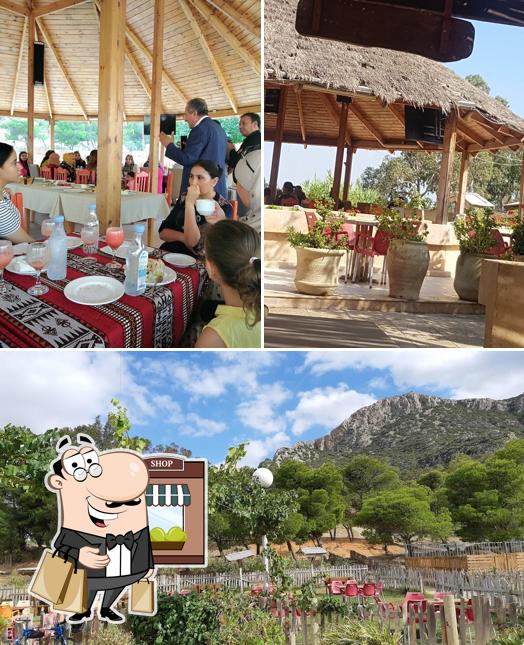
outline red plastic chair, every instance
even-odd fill
[[[11,202],[15,205],[18,210],[20,215],[20,219],[22,228],[27,231],[25,221],[23,202],[23,194],[19,192],[12,195]]]
[[[94,185],[96,185],[96,178],[97,174],[96,171],[92,170],[90,172],[90,183]]]
[[[230,202],[233,208],[232,217],[233,220],[238,220],[238,201],[236,200],[230,200]]]
[[[487,250],[487,254],[495,256],[500,256],[505,254],[509,247],[509,246],[498,229],[493,229],[489,232],[494,241],[494,245]]]
[[[63,168],[57,168],[55,171],[55,179],[58,180],[63,181],[67,181],[69,176],[67,171]]]
[[[135,182],[135,190],[142,192],[150,192],[150,182],[151,178],[149,173],[145,172],[141,172],[136,175]]]
[[[401,606],[406,624],[410,625],[410,610],[412,606],[415,616],[415,622],[420,623],[420,612],[425,613],[427,609],[427,601],[423,593],[419,592],[407,592],[403,601],[400,606]],[[425,622],[426,619],[424,614],[422,621]]]
[[[84,169],[80,169],[76,171],[75,182],[78,184],[88,184],[89,182],[91,171]]]
[[[378,230],[374,236],[364,233],[360,233],[357,238],[355,248],[356,253],[363,256],[371,259],[371,264],[369,272],[369,288],[372,288],[373,272],[374,258],[378,256],[384,256],[383,266],[381,275],[380,284],[386,283],[386,259],[391,239],[390,234],[380,230]]]
[[[376,587],[375,583],[367,582],[366,582],[361,589],[361,595],[367,598],[373,597],[374,599],[375,595]]]
[[[312,232],[318,220],[317,216],[315,212],[306,210],[305,213],[307,223],[309,232]]]
[[[330,595],[342,595],[344,586],[344,582],[341,580],[332,580],[330,584],[329,585],[328,590]]]
[[[45,179],[53,179],[53,176],[52,169],[48,168],[49,167],[45,167],[40,170],[40,176]]]
[[[287,207],[295,206],[299,204],[299,202],[297,198],[293,196],[289,196],[281,199],[280,204],[282,206],[289,206]]]
[[[172,200],[173,186],[173,174],[171,171],[167,176],[167,184],[166,199],[169,207],[171,207]]]
[[[348,581],[345,588],[344,595],[346,597],[353,598],[357,598],[359,595],[359,590],[358,583],[355,581]]]
[[[347,237],[345,245],[346,255],[345,283],[347,284],[349,270],[350,260],[350,254],[354,251],[356,243],[357,235],[354,229],[353,224],[345,222],[343,223],[341,228],[336,234],[336,238],[337,240],[343,237]]]

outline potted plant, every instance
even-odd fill
[[[511,247],[513,255],[513,260],[521,262],[524,262],[524,221],[518,221],[514,224],[512,234]]]
[[[289,244],[296,249],[297,259],[297,265],[295,277],[295,286],[299,292],[311,295],[329,295],[334,293],[339,281],[339,263],[345,252],[345,237],[336,235],[340,230],[344,220],[339,214],[332,211],[334,204],[333,199],[324,199],[322,203],[318,204],[316,210],[319,217],[317,221],[310,229],[308,233],[302,233],[290,226],[287,230]]]
[[[494,246],[494,239],[491,232],[496,226],[492,209],[472,208],[467,210],[466,215],[456,219],[453,223],[454,230],[459,244],[460,254],[457,260],[454,283],[454,288],[458,296],[463,300],[478,302],[478,298],[482,261],[488,257],[488,250]]]
[[[412,300],[418,300],[423,281],[428,269],[430,256],[425,239],[428,235],[427,224],[421,225],[420,219],[412,215],[402,217],[398,211],[390,209],[384,209],[382,214],[376,216],[379,223],[378,229],[388,234],[390,238],[390,242],[387,257],[387,266],[389,282],[389,293],[390,297]]]

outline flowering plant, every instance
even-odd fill
[[[497,227],[492,209],[472,208],[467,210],[465,217],[458,217],[453,223],[455,234],[459,243],[460,251],[463,254],[470,254],[485,255],[494,244],[494,239],[491,231]]]
[[[420,219],[414,215],[409,215],[403,216],[397,211],[393,209],[383,209],[382,213],[376,215],[378,222],[378,229],[388,233],[392,239],[397,239],[409,241],[424,242],[428,234],[428,228],[426,223],[422,223]]]

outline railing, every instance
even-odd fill
[[[462,543],[441,544],[436,543],[432,544],[429,543],[406,545],[405,550],[406,557],[427,557],[450,556],[481,555],[489,553],[501,554],[524,553],[524,541],[516,541],[498,542]]]

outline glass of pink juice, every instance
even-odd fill
[[[39,296],[48,292],[49,288],[45,285],[41,284],[41,271],[47,266],[50,257],[49,250],[46,242],[36,242],[29,245],[29,247],[26,258],[27,263],[31,265],[35,270],[37,274],[35,285],[28,289],[28,293],[35,296]]]
[[[3,277],[3,272],[5,267],[9,264],[12,259],[14,254],[12,244],[9,240],[0,240],[0,296],[7,292],[8,289]]]
[[[108,245],[112,249],[113,255],[112,261],[107,266],[114,269],[119,269],[123,266],[115,260],[115,253],[116,249],[120,247],[124,241],[124,231],[122,227],[109,227],[106,231],[105,238]]]

